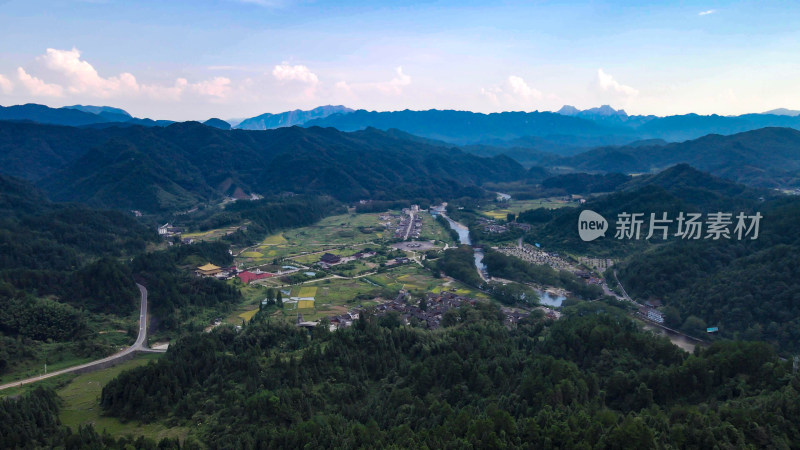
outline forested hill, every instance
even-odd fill
[[[630,294],[641,300],[660,299],[668,309],[667,319],[670,325],[696,335],[705,335],[705,327],[719,327],[719,335],[728,338],[769,341],[786,354],[795,354],[800,348],[800,237],[800,199],[795,197],[768,201],[758,206],[756,210],[762,214],[758,240],[704,240],[676,241],[647,252],[635,255],[621,264],[618,272],[620,279]]]
[[[316,327],[311,336],[293,326],[270,323],[267,315],[258,315],[238,333],[229,326],[179,340],[160,361],[123,373],[104,387],[99,402],[106,414],[122,418],[190,425],[209,448],[601,448],[608,449],[789,447],[800,438],[796,424],[800,418],[798,377],[791,374],[791,362],[781,362],[768,344],[726,342],[689,356],[665,339],[643,331],[628,318],[599,301],[565,310],[565,317],[555,322],[532,318],[509,330],[496,306],[482,303],[448,313],[447,326],[435,334],[364,314],[352,327],[331,333],[324,327]]]
[[[480,194],[479,184],[489,181],[508,181],[522,178],[526,172],[518,163],[505,156],[482,158],[459,150],[396,137],[373,128],[348,134],[333,129],[292,127],[266,131],[222,130],[191,122],[151,128],[139,127],[92,129],[0,122],[0,170],[36,181],[54,200],[83,202],[93,206],[142,210],[154,212],[181,209],[200,201],[217,199],[237,192],[270,194],[283,192],[325,194],[347,201],[369,198],[380,200],[423,198],[448,198]]]
[[[132,273],[120,260],[143,252],[147,243],[157,241],[157,235],[136,222],[131,216],[117,211],[94,210],[82,205],[49,203],[36,188],[24,181],[0,175],[0,374],[17,368],[26,361],[41,358],[39,351],[47,340],[59,342],[58,348],[51,348],[50,357],[55,358],[65,355],[103,356],[119,348],[112,345],[100,345],[89,323],[101,314],[109,314],[123,317],[135,311],[139,298]]]
[[[664,242],[660,239],[644,240],[649,231],[649,213],[655,213],[659,216],[665,212],[673,219],[681,212],[687,213],[734,212],[752,212],[761,205],[761,199],[768,200],[772,197],[768,191],[751,188],[718,178],[685,165],[677,165],[654,175],[646,175],[635,177],[624,183],[616,186],[617,192],[589,199],[581,208],[565,208],[550,210],[542,208],[521,212],[517,220],[532,224],[536,232],[526,237],[532,243],[539,242],[551,250],[576,252],[580,254],[624,256]],[[609,221],[609,229],[605,237],[589,242],[582,241],[577,232],[578,217],[583,208],[597,212]],[[643,213],[645,219],[642,227],[640,240],[624,239],[614,239],[615,232],[614,223],[618,214],[623,213]],[[605,177],[595,177],[597,183],[606,182]]]
[[[665,168],[678,163],[687,163],[696,168],[742,183],[767,187],[775,187],[800,184],[800,131],[788,128],[765,128],[727,136],[710,135],[690,141],[661,145],[648,145],[598,148],[575,156],[558,160],[554,164],[584,171],[599,171],[633,173]]]

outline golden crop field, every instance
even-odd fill
[[[288,242],[281,232],[278,234],[272,235],[267,237],[263,240],[262,245],[280,245],[285,244]]]
[[[313,300],[300,300],[297,305],[297,309],[313,309],[315,305],[315,301]]]
[[[243,313],[239,314],[239,317],[249,322],[258,311],[258,309],[254,309],[254,310],[247,311]]]
[[[297,295],[297,297],[303,298],[307,298],[316,297],[317,287],[305,286],[301,287]]]

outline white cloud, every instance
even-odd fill
[[[380,91],[386,94],[401,95],[404,87],[411,84],[411,77],[403,73],[403,68],[400,66],[395,69],[397,76],[389,81],[376,83],[374,86]]]
[[[190,89],[201,95],[219,98],[226,98],[231,90],[231,79],[224,77],[215,77],[215,78],[189,85]]]
[[[278,81],[298,81],[315,86],[319,81],[317,75],[312,72],[305,65],[295,65],[293,66],[286,62],[284,62],[280,65],[276,65],[271,73]]]
[[[510,75],[501,85],[497,85],[481,89],[481,93],[490,100],[491,103],[498,107],[529,108],[533,106],[534,102],[542,99],[543,95],[541,91],[532,87],[521,77],[514,75]]]
[[[699,16],[703,16],[712,14],[716,13],[716,10],[712,9],[709,10],[703,11],[702,11],[698,13]]]
[[[542,94],[539,90],[529,87],[527,83],[521,77],[512,75],[508,77],[508,83],[510,86],[513,93],[527,100],[532,99],[541,99]]]
[[[128,98],[145,97],[159,100],[178,101],[187,93],[216,100],[227,98],[232,91],[231,80],[225,77],[216,77],[191,84],[186,78],[177,78],[172,85],[140,83],[132,73],[124,72],[116,76],[104,77],[88,62],[81,59],[81,53],[78,49],[64,50],[48,48],[45,54],[35,58],[64,84],[50,84],[26,72],[22,67],[18,68],[18,77],[22,85],[34,96],[51,96],[58,97],[69,95],[80,97],[85,96],[100,98]],[[0,80],[0,90],[5,91],[4,83]]]
[[[44,63],[47,68],[64,76],[69,82],[67,89],[71,94],[89,93],[98,97],[105,98],[126,93],[134,93],[140,89],[135,77],[129,73],[123,73],[115,77],[105,78],[101,77],[93,66],[86,61],[80,59],[81,52],[74,48],[70,50],[60,50],[48,48],[45,54],[36,59]]]
[[[31,95],[38,96],[61,97],[63,94],[63,87],[56,84],[49,84],[40,79],[30,75],[21,67],[18,67],[17,72],[18,79]]]
[[[602,68],[599,68],[597,74],[597,83],[601,90],[605,91],[614,92],[628,96],[636,96],[640,93],[636,88],[621,84],[615,80],[611,75],[604,72]]]
[[[0,92],[7,94],[11,93],[11,92],[13,88],[13,83],[6,77],[4,75],[0,74]]]

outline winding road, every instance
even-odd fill
[[[141,295],[139,323],[139,330],[137,338],[134,344],[115,354],[98,360],[37,376],[0,385],[0,390],[16,387],[64,374],[108,367],[125,360],[128,355],[138,352],[163,353],[166,350],[161,350],[151,349],[146,346],[147,324],[147,290],[143,285],[136,283]]]

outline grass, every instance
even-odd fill
[[[76,432],[79,425],[92,424],[99,433],[106,431],[115,436],[131,435],[148,437],[157,441],[165,437],[184,439],[188,433],[188,429],[180,427],[170,428],[158,423],[144,424],[132,421],[124,423],[115,418],[102,415],[99,403],[99,398],[103,387],[111,380],[123,371],[144,365],[162,356],[162,354],[151,354],[138,355],[131,360],[110,368],[77,376],[64,386],[57,390],[58,395],[63,399],[64,403],[59,415],[62,424],[70,427]]]

